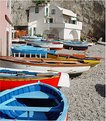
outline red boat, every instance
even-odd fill
[[[69,87],[69,78],[68,74],[62,73],[58,72],[60,73],[44,73],[29,71],[22,70],[16,69],[10,69],[0,68],[0,91],[2,91],[8,89],[9,89],[23,85],[31,83],[34,83],[39,81],[43,83],[45,83],[51,85],[55,87],[59,87],[64,86]]]

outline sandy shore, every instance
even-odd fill
[[[102,59],[101,63],[96,66],[97,67],[92,67],[89,71],[85,72],[81,75],[78,77],[71,79],[70,77],[70,84],[71,84],[70,88],[63,88],[61,89],[62,91],[68,99],[69,107],[68,115],[69,117],[69,121],[71,120],[72,121],[104,121],[105,119],[105,96],[104,92],[105,86],[104,88],[105,80],[105,61],[106,60]],[[103,45],[97,45],[90,46],[87,52],[88,55],[103,57],[104,59],[105,55],[105,46]]]

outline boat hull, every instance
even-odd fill
[[[78,61],[83,63],[87,63],[91,65],[92,66],[94,66],[100,63],[100,59],[82,59],[86,57],[82,55],[81,57],[79,54],[79,57],[74,57],[74,55],[72,59],[72,57],[65,56],[67,57],[64,56],[61,56],[61,53],[59,56],[55,54],[50,54],[49,52],[48,57],[49,58],[54,58],[58,60],[63,60],[70,61],[68,60],[74,61]]]
[[[71,64],[66,65],[62,65],[62,67],[60,63],[60,66],[58,63],[58,66],[54,65],[52,66],[48,65],[50,66],[46,65],[48,66],[42,64],[36,65],[37,64],[33,65],[35,64],[32,65],[24,63],[22,64],[17,62],[17,63],[13,61],[13,62],[10,61],[0,60],[0,66],[3,67],[12,68],[19,69],[23,69],[37,71],[41,72],[39,71],[52,72],[61,72],[71,74],[75,74],[82,73],[89,70],[90,69],[90,65],[83,65],[83,63],[81,67],[81,65],[79,66],[75,65],[75,66],[72,65],[71,67]]]
[[[45,83],[51,85],[55,87],[58,87],[59,80],[60,76],[56,76],[58,77],[49,78],[45,78],[47,77],[43,78],[35,79],[37,78],[33,79],[35,78],[28,78],[30,79],[26,78],[28,79],[24,78],[25,79],[21,78],[19,79],[13,78],[0,78],[0,91],[7,90],[5,89],[10,89],[16,87],[28,84],[33,83],[40,81],[43,83]]]
[[[80,50],[87,50],[88,48],[88,46],[79,46],[81,45],[78,46],[65,44],[64,43],[63,48],[67,49]]]
[[[50,50],[59,50],[63,49],[63,43],[59,43],[51,42],[29,42],[28,40],[27,44],[30,45],[37,47],[35,46],[45,48],[50,48]]]

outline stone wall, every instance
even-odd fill
[[[52,3],[56,5],[59,5],[61,7],[72,10],[74,12],[77,14],[78,18],[79,21],[83,22],[82,35],[81,34],[82,38],[83,38],[87,36],[89,37],[93,37],[97,40],[101,37],[105,38],[105,8],[105,4],[104,0],[51,0],[51,4]],[[25,10],[30,6],[35,4],[30,1],[32,0],[12,0],[12,9],[13,21],[14,25],[26,25],[27,23],[26,12]]]

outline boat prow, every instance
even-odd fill
[[[58,87],[70,87],[70,85],[69,74],[65,73],[61,73],[60,79],[59,80]]]

